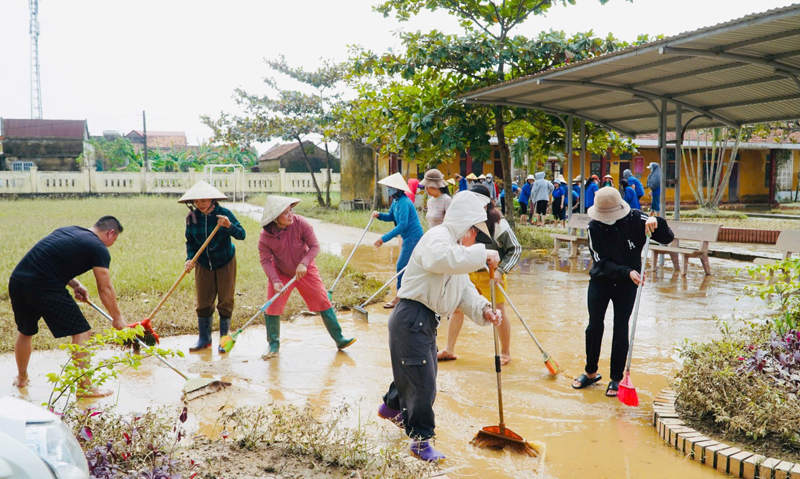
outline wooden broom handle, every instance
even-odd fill
[[[151,313],[146,319],[152,319],[181,282],[182,280],[188,273],[187,269],[185,267],[184,270],[172,286],[162,298]],[[191,264],[195,265],[200,255],[208,245],[219,229],[221,225],[217,224],[213,231],[207,238],[195,255],[191,260]]]

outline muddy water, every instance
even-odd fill
[[[580,392],[570,388],[570,377],[580,374],[583,366],[583,333],[586,323],[587,258],[572,261],[540,256],[526,256],[509,277],[509,293],[544,346],[567,373],[550,378],[539,353],[518,320],[512,316],[512,363],[502,371],[506,426],[528,439],[546,443],[546,459],[544,467],[534,460],[473,448],[468,442],[481,427],[498,423],[497,401],[491,330],[466,321],[457,345],[458,360],[440,364],[437,403],[437,444],[448,458],[443,467],[450,477],[527,477],[702,478],[717,474],[665,446],[650,424],[652,400],[680,365],[674,349],[686,338],[709,339],[718,333],[712,314],[724,318],[748,316],[762,304],[736,298],[746,279],[727,272],[740,263],[711,260],[716,275],[707,279],[697,264],[692,266],[687,279],[672,275],[669,266],[652,280],[644,291],[636,338],[633,379],[643,406],[631,409],[603,396],[605,383]],[[378,304],[370,307],[370,323],[354,322],[349,312],[340,313],[343,329],[356,335],[359,341],[345,352],[337,352],[318,317],[301,316],[282,325],[282,345],[280,357],[267,363],[259,358],[266,344],[264,326],[247,329],[230,354],[221,356],[211,349],[174,360],[179,367],[191,373],[222,377],[234,383],[226,391],[192,401],[193,425],[202,433],[212,435],[219,430],[219,410],[237,405],[305,404],[328,410],[349,401],[360,408],[362,421],[376,420],[375,411],[391,378],[386,326],[388,315]],[[128,371],[113,386],[116,396],[94,402],[101,407],[117,401],[122,412],[178,403],[184,380],[149,358],[138,371]],[[0,396],[21,395],[37,403],[46,400],[49,391],[44,374],[55,371],[65,355],[61,352],[35,352],[31,362],[32,386],[20,392],[9,386],[14,370],[13,355],[0,356]],[[399,247],[388,245],[376,251],[372,246],[361,246],[354,257],[355,266],[384,280],[391,276]],[[360,232],[352,230],[340,237],[328,229],[320,238],[330,251],[348,255]],[[611,336],[606,334],[599,372],[607,377]],[[164,347],[186,349],[194,337],[164,338]],[[447,321],[440,326],[439,347],[446,343]],[[402,433],[392,430],[393,437],[400,441]]]

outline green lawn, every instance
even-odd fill
[[[184,238],[186,207],[176,202],[175,198],[143,196],[124,198],[120,197],[73,199],[0,200],[0,254],[0,277],[7,278],[0,283],[0,351],[12,351],[16,328],[7,291],[7,279],[16,264],[36,242],[58,227],[71,225],[90,226],[102,215],[115,215],[121,222],[125,231],[110,251],[112,280],[117,292],[123,314],[128,322],[139,321],[146,316],[181,273],[185,259],[185,242]],[[238,327],[266,301],[267,280],[259,261],[257,245],[260,230],[256,222],[246,217],[239,217],[248,234],[245,242],[234,241],[237,251],[237,293],[233,324]],[[196,322],[193,274],[189,274],[154,319],[154,326],[160,335],[196,333]],[[341,281],[334,299],[341,305],[351,306],[365,300],[381,284],[348,268],[352,274]],[[322,253],[316,258],[325,284],[331,284],[345,260],[341,257]],[[41,333],[34,338],[34,346],[39,349],[56,347],[59,342],[53,339],[42,321],[40,325]],[[95,329],[104,329],[108,323],[90,308],[85,308],[85,313]],[[287,307],[286,318],[306,308],[298,296],[294,294]],[[92,272],[79,278],[89,289],[91,297],[99,302]]]

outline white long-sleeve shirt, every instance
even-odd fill
[[[483,317],[483,310],[490,303],[481,296],[469,278],[469,273],[478,270],[486,264],[486,247],[480,243],[467,247],[458,244],[458,240],[466,233],[471,226],[486,219],[485,205],[489,200],[486,196],[465,192],[453,199],[442,225],[431,228],[419,241],[413,252],[403,277],[402,285],[398,294],[400,298],[418,301],[442,317],[450,316],[458,307],[479,326],[487,323]]]

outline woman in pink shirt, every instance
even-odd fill
[[[356,338],[344,338],[339,324],[314,260],[320,249],[318,241],[310,224],[301,216],[293,214],[292,207],[301,200],[273,195],[267,198],[261,222],[262,230],[258,246],[261,264],[268,278],[268,297],[273,297],[278,292],[283,292],[266,311],[265,316],[269,349],[261,358],[268,359],[278,354],[280,343],[280,319],[292,290],[297,289],[311,312],[320,312],[324,324],[339,349],[343,349],[355,343]],[[298,279],[286,289],[284,287],[295,275]]]

